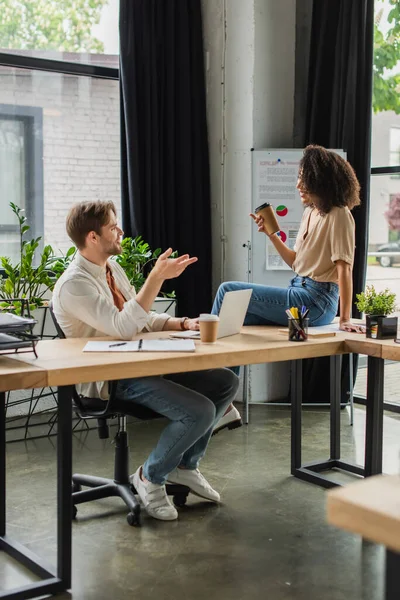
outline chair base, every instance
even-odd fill
[[[77,510],[76,505],[94,500],[111,497],[120,497],[125,503],[130,512],[127,516],[128,523],[131,525],[140,525],[140,518],[141,508],[135,487],[130,483],[118,483],[111,479],[81,474],[73,474],[72,496],[73,504],[73,519],[77,514]],[[185,506],[189,490],[186,486],[171,484],[166,484],[166,492],[173,497],[174,504],[179,507]],[[83,491],[82,486],[91,488]]]
[[[119,497],[124,501],[130,512],[127,516],[128,523],[131,525],[140,525],[140,515],[141,509],[136,490],[129,480],[129,470],[128,441],[126,431],[119,430],[115,438],[115,458],[114,479],[100,477],[83,474],[74,474],[72,478],[72,493],[73,509],[72,518],[76,518],[77,512],[76,505],[94,500],[111,497]],[[181,507],[185,505],[190,489],[186,486],[175,484],[166,484],[166,490],[168,495],[172,495],[174,503],[177,507]],[[82,486],[90,488],[86,490],[81,490]]]

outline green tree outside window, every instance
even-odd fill
[[[62,52],[91,52],[100,53],[104,52],[104,46],[102,42],[92,35],[92,28],[99,23],[103,7],[107,4],[108,0],[1,0],[0,21],[0,48],[5,49],[40,50],[50,50]]]

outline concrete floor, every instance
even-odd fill
[[[176,522],[159,522],[144,516],[142,528],[130,528],[126,521],[126,509],[116,498],[79,506],[78,519],[73,525],[73,573],[72,596],[74,600],[120,600],[128,598],[175,600],[180,597],[192,600],[249,600],[263,598],[275,600],[380,600],[383,596],[384,553],[382,548],[363,542],[357,537],[329,527],[325,522],[325,493],[323,489],[295,479],[289,475],[290,455],[290,418],[288,410],[282,407],[251,406],[251,424],[233,432],[224,431],[213,438],[201,470],[222,494],[223,505],[215,506],[192,497]],[[55,439],[51,438],[7,445],[7,506],[8,534],[54,563],[55,539]],[[113,446],[107,441],[99,440],[95,431],[74,435],[74,471],[110,475],[113,467]],[[327,409],[306,409],[304,413],[304,460],[327,457],[329,439],[328,428],[329,418]],[[356,409],[355,426],[349,428],[347,411],[342,412],[342,457],[363,462],[364,410]],[[135,423],[130,426],[132,470],[145,458],[163,424],[160,420],[149,423]],[[385,417],[384,471],[390,473],[399,472],[400,423],[398,416],[389,413]],[[33,579],[6,556],[0,557],[0,590],[9,589]],[[70,598],[69,594],[62,594],[59,599]]]

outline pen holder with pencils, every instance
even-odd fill
[[[302,342],[308,340],[308,328],[309,318],[297,318],[291,317],[293,318],[288,318],[288,341]]]

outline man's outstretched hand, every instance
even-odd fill
[[[151,273],[152,276],[163,280],[176,278],[181,275],[184,270],[190,265],[197,262],[198,258],[194,257],[190,258],[188,254],[183,255],[176,258],[170,258],[173,252],[172,248],[169,248],[159,256]]]

